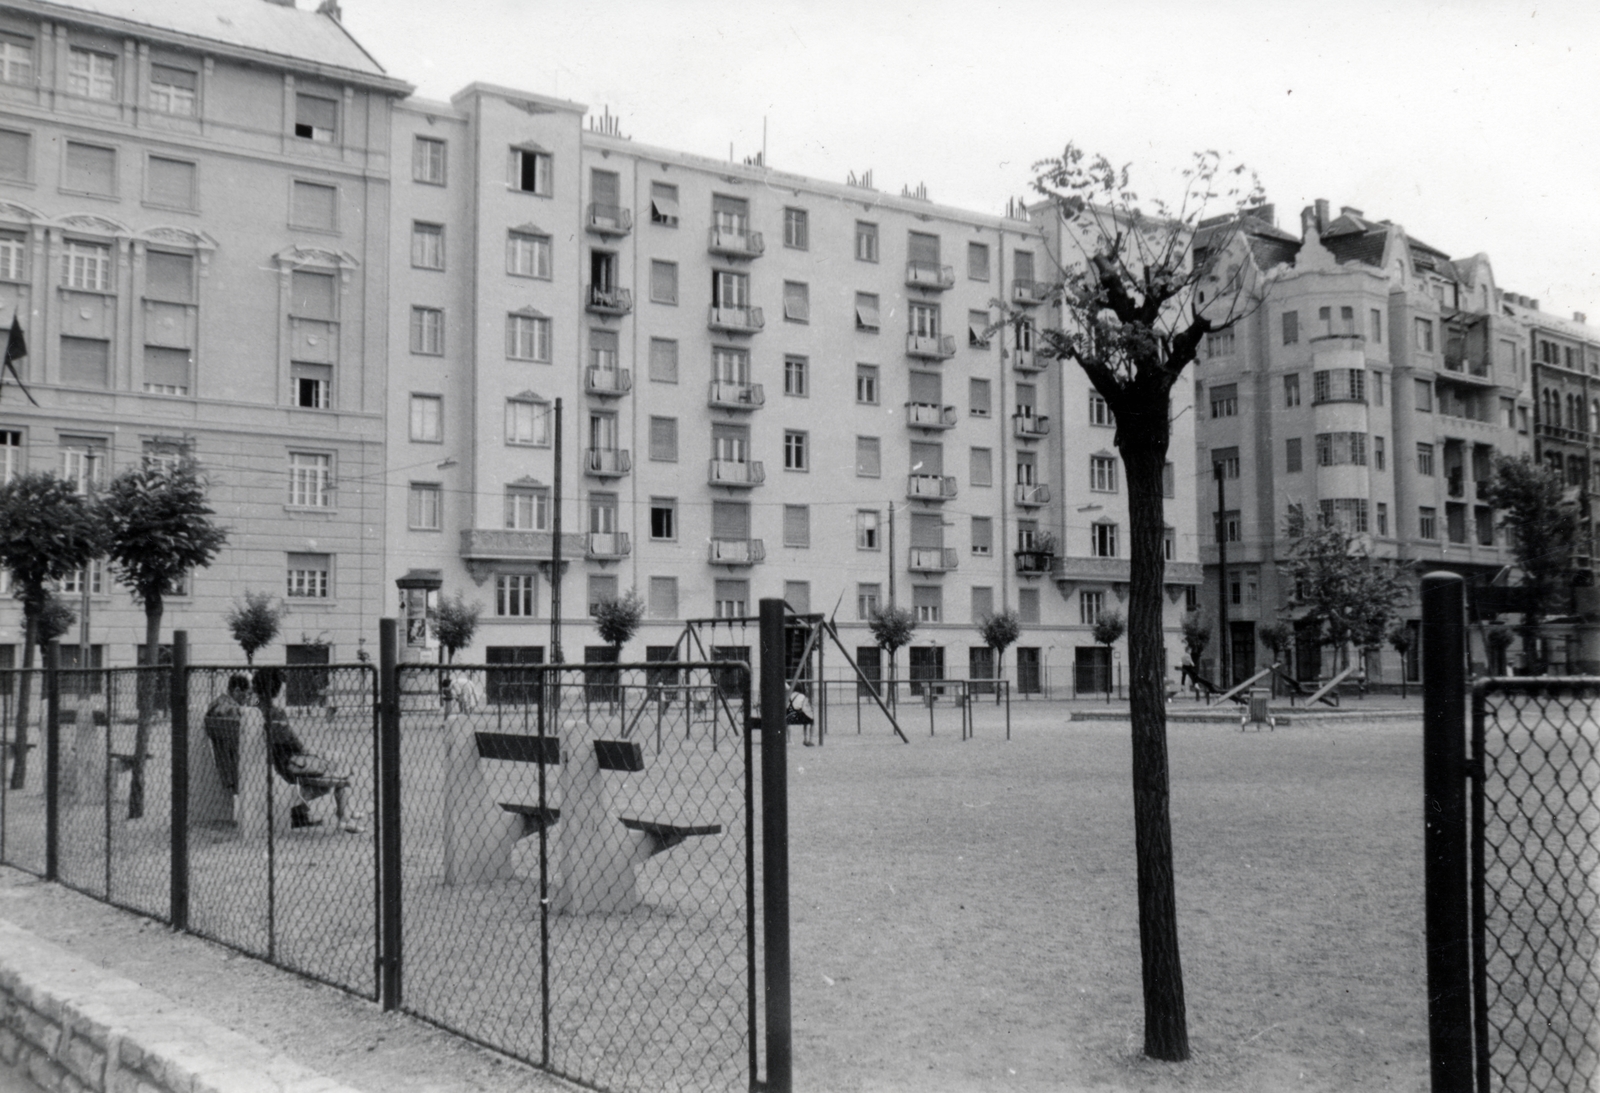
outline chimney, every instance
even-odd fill
[[[1529,300],[1528,305],[1531,309],[1536,311],[1540,310],[1539,301],[1537,298]]]
[[[1586,313],[1579,311],[1573,311],[1573,321],[1580,324],[1587,324],[1587,318]]]
[[[1271,226],[1276,226],[1275,205],[1271,203],[1263,203],[1246,209],[1245,212]]]
[[[1341,215],[1346,215],[1358,218],[1364,218],[1363,210],[1350,206],[1341,206]]]
[[[1330,202],[1326,199],[1315,199],[1316,225],[1319,231],[1325,230],[1330,221]]]

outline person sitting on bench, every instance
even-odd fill
[[[346,795],[351,775],[334,764],[332,760],[309,751],[291,729],[287,711],[277,700],[283,689],[284,678],[281,669],[270,667],[256,672],[253,687],[263,713],[268,749],[273,767],[284,780],[298,789],[302,800],[291,809],[291,828],[318,827],[322,821],[311,819],[308,803],[332,791],[335,799],[336,816],[343,831],[361,833],[360,817],[347,812]]]
[[[238,794],[238,776],[241,710],[250,702],[251,689],[249,680],[243,674],[234,674],[229,677],[226,691],[210,703],[204,715],[203,728],[212,746],[220,783],[228,795]]]

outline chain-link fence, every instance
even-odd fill
[[[43,877],[47,867],[44,731],[45,718],[44,671],[36,669],[0,670],[0,739],[5,743],[0,749],[0,862]]]
[[[438,668],[401,666],[399,691],[405,704],[401,751],[404,836],[404,1008],[472,1039],[585,1084],[613,1090],[742,1090],[750,1088],[755,1040],[750,741],[746,731],[751,678],[744,665],[651,665],[521,668],[455,666],[448,671],[453,699],[448,716],[438,706]]]
[[[1592,1090],[1600,1072],[1600,679],[1535,678],[1481,682],[1474,696],[1473,882],[1477,1089],[1545,1091]]]

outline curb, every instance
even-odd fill
[[[12,1066],[51,1093],[362,1093],[184,1008],[162,995],[97,966],[9,922],[0,919],[0,1064]]]

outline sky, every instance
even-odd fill
[[[1027,195],[1032,165],[1069,142],[1130,167],[1137,190],[1171,195],[1193,152],[1212,148],[1257,171],[1282,227],[1297,232],[1299,211],[1319,197],[1404,226],[1411,235],[1456,257],[1488,253],[1500,288],[1538,299],[1544,311],[1564,317],[1583,310],[1600,334],[1600,5],[1579,2],[1214,0],[1131,0],[1090,4],[1064,0],[802,0],[734,4],[704,0],[447,0],[341,0],[344,24],[390,73],[417,86],[418,96],[442,101],[475,80],[567,99],[620,116],[622,133],[640,143],[719,158],[765,152],[772,168],[837,182],[870,169],[881,192],[922,184],[936,203],[999,215],[1008,198]]]

